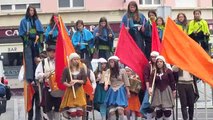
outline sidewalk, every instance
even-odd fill
[[[24,86],[24,82],[22,81],[17,80],[19,79],[8,79],[8,85],[9,85],[11,89],[23,88]]]

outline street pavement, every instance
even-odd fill
[[[6,113],[1,114],[0,119],[1,120],[25,120],[26,117],[27,119],[27,116],[24,109],[24,101],[23,96],[13,96],[7,103],[7,109]],[[206,111],[205,108],[197,108],[199,109],[195,109],[195,113],[194,118],[196,120],[213,120],[213,108],[208,108],[206,113]],[[101,120],[101,118],[100,114],[96,111],[95,112],[95,120]],[[178,110],[178,120],[182,120],[181,116],[180,107]],[[90,119],[88,120],[92,120],[92,113],[90,113],[89,116]],[[202,103],[198,101],[197,106],[198,104],[202,104],[204,105],[202,101]],[[65,120],[63,117],[62,120]],[[144,120],[142,119],[137,119],[140,120]],[[207,114],[207,118],[206,116]]]
[[[199,94],[200,92],[200,97],[196,104],[195,105],[194,120],[213,120],[213,109],[212,94],[212,90],[209,86],[204,84],[203,82],[199,82],[198,84]],[[24,107],[23,90],[19,89],[15,89],[17,90],[13,90],[13,94],[14,94],[11,99],[12,100],[7,101],[7,109],[6,113],[1,114],[0,119],[1,120],[27,120],[27,115],[25,112]],[[180,104],[178,100],[178,120],[182,120],[181,110],[180,109]],[[100,116],[99,112],[95,111],[95,120],[101,120],[101,116]],[[92,113],[90,113],[89,116],[90,119],[88,120],[92,120]],[[65,120],[63,117],[62,120]],[[141,120],[143,119],[139,119],[137,120]]]

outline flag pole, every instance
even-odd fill
[[[154,92],[155,81],[156,75],[156,71],[158,70],[154,69],[154,75],[152,85],[152,89],[151,87],[152,91],[152,95],[150,96],[149,103],[151,104]]]
[[[69,63],[69,59],[67,55],[67,61],[69,73],[71,81],[70,82],[72,81],[72,76]],[[74,86],[72,84],[72,90],[74,98],[76,99],[76,95]]]

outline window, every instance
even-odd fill
[[[12,10],[12,5],[1,5],[1,10]]]
[[[59,9],[60,8],[80,8],[84,7],[84,0],[58,0]]]
[[[84,5],[84,0],[73,0],[73,7],[83,7]]]
[[[15,7],[16,10],[26,9],[26,4],[16,4]]]
[[[70,0],[59,0],[59,7],[70,7]]]
[[[2,53],[1,55],[4,57],[2,61],[3,63],[4,75],[9,79],[13,79],[18,77],[19,71],[21,66],[23,62],[22,59],[23,61],[23,53],[21,52],[16,52],[14,53]]]
[[[175,6],[178,7],[197,7],[197,0],[175,0]]]
[[[139,4],[142,5],[160,5],[160,0],[139,0]]]
[[[40,3],[33,3],[28,5],[31,5],[37,9],[40,9]]]
[[[9,12],[7,11],[12,12],[16,12],[16,10],[19,11],[25,11],[29,5],[31,5],[37,9],[40,9],[40,3],[25,3],[27,4],[24,3],[22,4],[10,4],[0,5],[0,11],[2,11]]]

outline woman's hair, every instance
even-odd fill
[[[110,79],[112,77],[116,77],[116,79],[119,75],[119,71],[120,71],[119,67],[119,63],[116,61],[114,61],[114,67],[111,67],[109,64],[110,68]]]
[[[178,13],[176,20],[179,22],[181,22],[179,20],[179,16],[182,15],[184,16],[184,21],[182,23],[183,25],[187,25],[187,18],[185,14],[183,13]]]
[[[106,63],[99,63],[97,68],[94,73],[95,73],[96,78],[98,77],[96,76],[100,73],[102,73],[102,72],[107,70],[108,68],[108,64]],[[102,65],[102,64],[106,64],[105,68],[103,70]]]
[[[200,9],[196,9],[193,11],[193,15],[195,15],[195,12],[199,12],[201,15],[201,10]]]
[[[4,84],[4,77],[1,77],[1,83]]]
[[[27,19],[31,17],[30,14],[30,9],[32,8],[34,10],[34,14],[33,17],[32,15],[33,19],[38,19],[37,11],[36,11],[35,7],[34,7],[30,5],[29,5],[26,12],[25,16]]]
[[[49,23],[52,28],[55,24],[55,22],[54,17],[59,15],[57,13],[53,13],[51,19],[50,18],[50,23]]]
[[[75,23],[75,28],[78,32],[79,31],[78,26],[78,24],[82,24],[84,28],[84,24],[83,20],[77,20],[76,25]]]
[[[156,18],[157,16],[157,14],[155,10],[149,10],[148,13],[148,17],[150,17],[150,13],[154,14]]]
[[[135,1],[131,1],[131,3],[130,1],[128,5],[127,14],[128,18],[133,17],[134,20],[139,21],[140,21],[139,12],[137,3]],[[134,13],[133,12],[133,16],[131,16],[130,6],[132,6],[136,7],[136,9]]]
[[[163,18],[161,17],[157,17],[156,21],[156,25],[159,18],[160,19],[162,20],[162,25],[165,26],[165,22]]]
[[[103,27],[101,26],[101,22],[106,22],[106,27],[109,33],[107,34],[112,34],[111,28],[108,22],[107,23],[107,19],[105,17],[101,17],[99,21],[99,26],[98,24],[99,31],[98,31],[100,35],[102,33]]]

